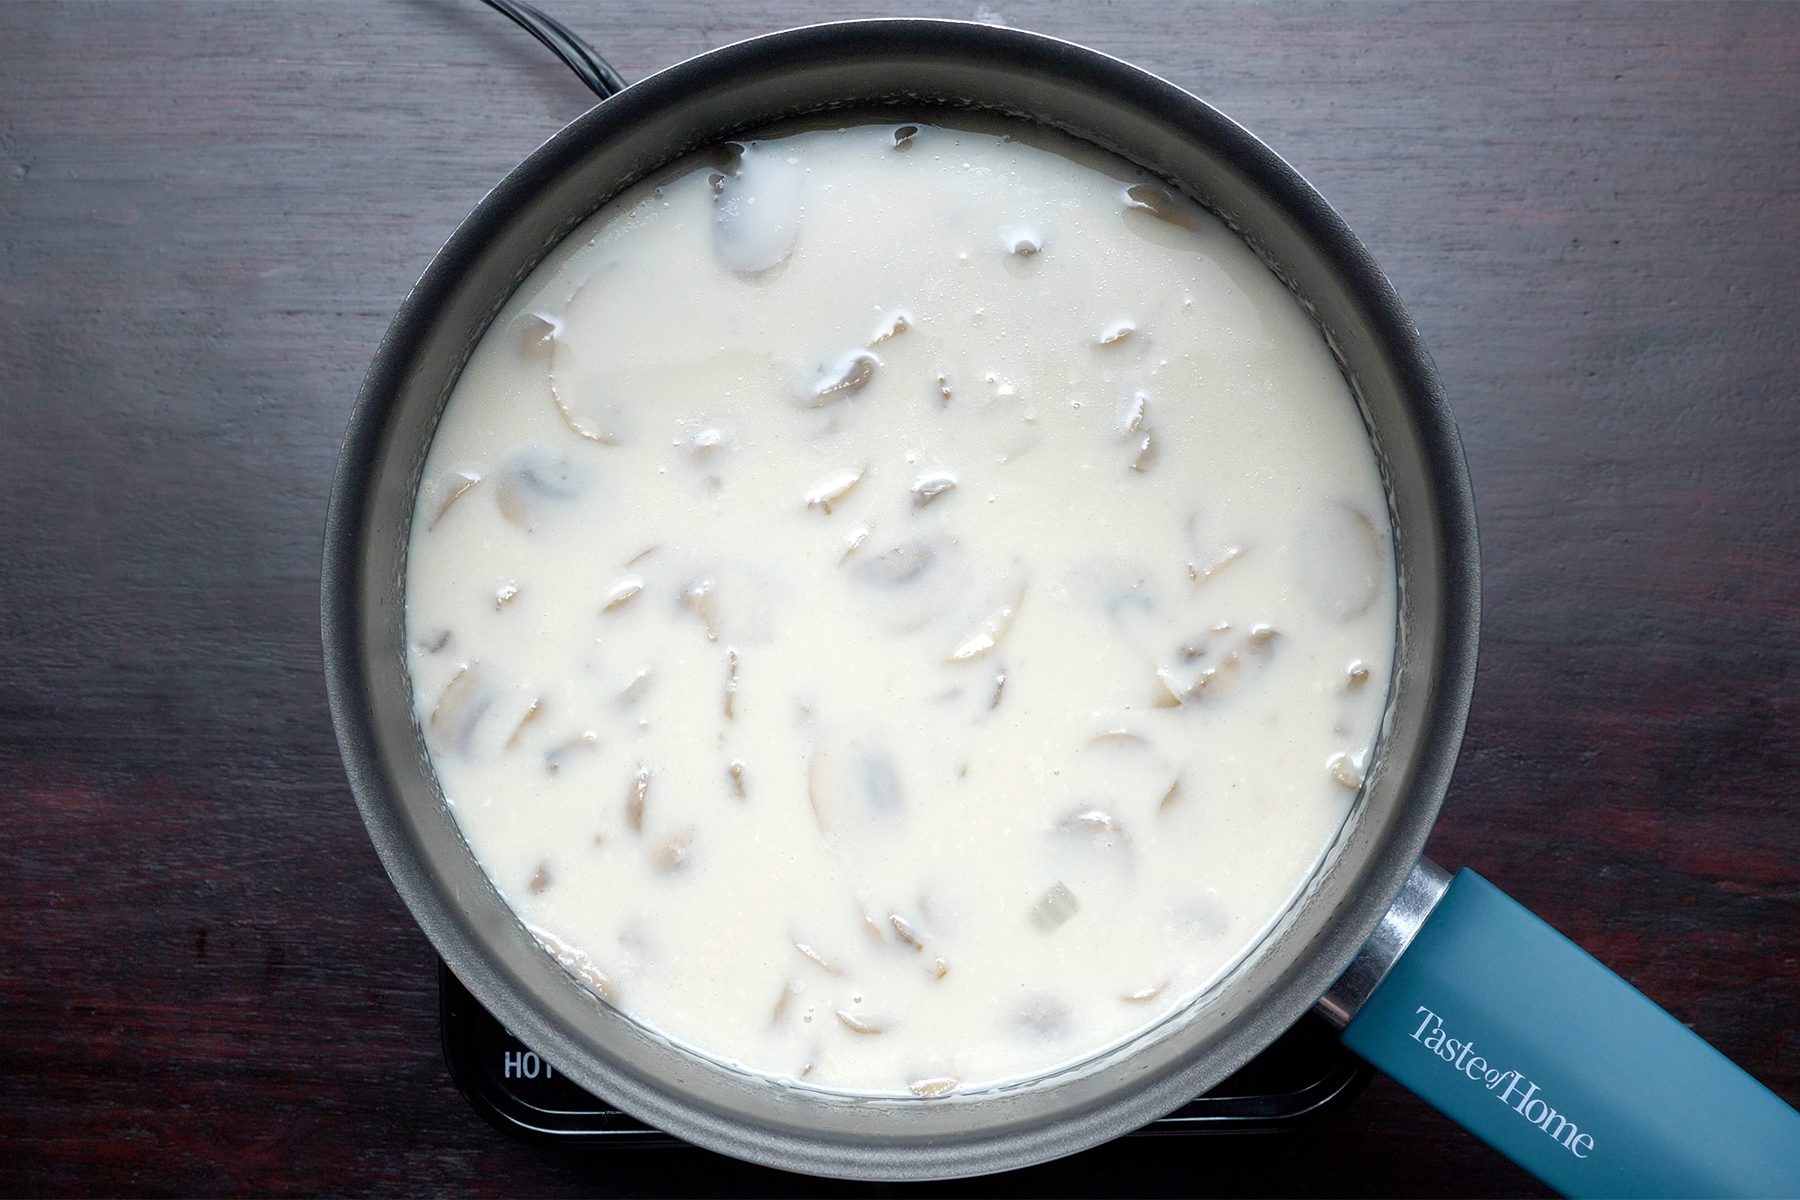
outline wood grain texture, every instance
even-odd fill
[[[534,1151],[500,1139],[453,1092],[437,1055],[433,958],[370,851],[341,773],[324,703],[315,596],[325,494],[350,403],[382,328],[431,253],[492,182],[588,101],[573,78],[524,34],[470,0],[379,4],[0,4],[0,974],[0,1190],[10,1193],[429,1192],[842,1192],[685,1150],[593,1158]],[[1432,852],[1444,864],[1473,865],[1604,959],[1791,1101],[1800,1099],[1800,396],[1800,7],[1258,6],[996,0],[1003,19],[1129,58],[1207,97],[1287,155],[1342,211],[1390,274],[1437,357],[1462,424],[1482,521],[1486,610],[1483,659],[1466,749]],[[1379,1080],[1344,1114],[1281,1140],[1127,1143],[987,1184],[996,1193],[1496,1195],[1538,1192],[1531,1180]],[[863,4],[547,3],[631,78],[740,36],[827,16],[870,15]],[[908,11],[968,18],[973,4],[921,2]]]

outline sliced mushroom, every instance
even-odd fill
[[[632,831],[641,833],[643,829],[652,772],[648,764],[640,764],[634,773],[627,791],[625,812],[627,825]]]
[[[1303,529],[1298,541],[1300,591],[1320,615],[1339,621],[1348,621],[1366,612],[1379,594],[1386,565],[1384,539],[1370,515],[1346,505],[1325,506]]]
[[[851,1013],[846,1010],[840,1009],[836,1012],[837,1019],[851,1032],[861,1035],[877,1035],[884,1032],[884,1027],[878,1023]]]
[[[1206,585],[1221,572],[1244,557],[1246,551],[1240,546],[1234,544],[1227,546],[1205,566],[1196,568],[1190,565],[1190,577],[1197,587]]]
[[[457,754],[465,754],[469,751],[475,730],[491,704],[493,698],[476,666],[468,665],[461,668],[445,687],[432,711],[428,724],[431,731],[445,748]]]
[[[544,709],[544,700],[540,698],[532,701],[525,713],[521,717],[505,744],[506,749],[512,749],[518,744],[528,727],[541,719]]]
[[[998,646],[1013,626],[1026,593],[1027,584],[1021,581],[1011,599],[989,614],[978,629],[954,648],[948,657],[948,662],[960,662],[977,658],[990,652]]]
[[[708,578],[691,584],[683,591],[680,602],[682,606],[701,620],[708,640],[718,641],[718,604],[713,582]]]
[[[935,1098],[949,1095],[958,1085],[958,1080],[951,1077],[933,1077],[915,1081],[909,1084],[909,1090],[916,1096],[923,1098]]]
[[[1141,212],[1156,219],[1181,228],[1192,228],[1193,222],[1189,214],[1169,191],[1152,184],[1139,182],[1126,188],[1123,197],[1124,206],[1127,211]]]
[[[1160,812],[1168,810],[1182,799],[1185,793],[1183,777],[1178,774],[1171,783],[1158,803],[1158,811]]]
[[[1144,430],[1141,436],[1136,439],[1136,452],[1131,463],[1131,470],[1138,473],[1145,473],[1156,463],[1159,453],[1158,446],[1153,430]]]
[[[891,914],[888,920],[895,932],[896,937],[903,943],[911,947],[916,952],[922,952],[924,948],[924,941],[914,928],[903,918],[897,914]]]
[[[831,515],[833,505],[841,501],[854,491],[867,473],[867,466],[841,468],[818,479],[805,491],[804,498],[807,507],[820,509],[827,516]]]
[[[872,530],[872,525],[864,523],[854,527],[846,539],[846,546],[839,560],[840,566],[852,557],[868,538]]]
[[[628,576],[618,582],[610,589],[602,611],[610,613],[618,610],[639,596],[644,589],[644,581],[636,576]]]
[[[881,928],[869,914],[866,910],[859,910],[860,927],[874,944],[886,946],[886,937]]]
[[[796,940],[792,940],[793,947],[804,957],[831,976],[842,976],[842,971],[825,958],[812,945]]]
[[[891,756],[879,751],[868,751],[861,756],[860,769],[862,791],[870,812],[876,815],[890,819],[901,815],[905,806],[904,794],[897,766]]]
[[[577,497],[586,489],[586,474],[565,458],[533,449],[528,449],[518,454],[500,471],[494,487],[495,500],[502,517],[519,528],[529,531],[535,528],[544,513]]]
[[[465,470],[452,471],[438,486],[438,497],[433,514],[427,528],[434,529],[460,500],[482,480],[478,472]]]
[[[1058,832],[1085,836],[1100,840],[1109,846],[1120,845],[1129,842],[1129,836],[1116,818],[1101,809],[1091,808],[1077,811],[1059,821],[1055,827]]]
[[[545,774],[555,776],[572,756],[593,751],[599,747],[600,739],[597,731],[587,730],[555,747],[545,755]]]
[[[687,866],[694,835],[692,830],[685,830],[670,835],[662,840],[651,853],[652,864],[659,870],[668,873],[680,870]]]
[[[1127,396],[1121,407],[1119,423],[1120,432],[1127,436],[1138,434],[1144,431],[1147,414],[1148,394],[1140,389]]]
[[[892,339],[909,330],[911,326],[911,316],[903,310],[896,310],[884,318],[868,343],[871,347]]]
[[[771,278],[792,256],[799,236],[806,169],[781,149],[766,149],[750,142],[725,152],[725,159],[712,177],[714,251],[721,264],[748,281]]]
[[[864,560],[855,571],[859,579],[886,587],[902,586],[917,580],[936,564],[938,554],[930,542],[921,539],[902,543],[880,554]]]
[[[653,676],[650,668],[646,667],[637,670],[627,684],[620,690],[618,702],[621,707],[630,708],[636,706],[649,692]]]
[[[692,426],[686,441],[690,454],[699,462],[704,463],[713,459],[723,451],[734,449],[737,444],[736,428],[729,422],[705,422]]]
[[[414,642],[414,647],[424,654],[437,654],[444,650],[452,639],[452,630],[444,629],[433,635],[422,638]]]
[[[922,508],[955,489],[958,482],[956,474],[947,468],[935,468],[921,473],[914,479],[910,489],[913,496],[914,507]]]
[[[1136,330],[1136,326],[1130,320],[1121,320],[1115,322],[1103,329],[1096,339],[1099,346],[1104,347],[1116,346],[1131,338]]]
[[[864,389],[873,379],[876,371],[882,364],[878,357],[867,351],[857,351],[822,371],[808,387],[803,403],[806,408],[820,408],[847,398]]]

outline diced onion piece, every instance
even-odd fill
[[[1073,894],[1059,881],[1045,891],[1033,906],[1031,913],[1033,922],[1041,929],[1047,932],[1053,931],[1074,917],[1080,909],[1079,903]]]

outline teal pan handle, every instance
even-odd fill
[[[1800,1114],[1631,986],[1481,877],[1466,869],[1456,875],[1413,939],[1344,1030],[1350,1048],[1552,1187],[1571,1197],[1725,1196],[1800,1197]]]

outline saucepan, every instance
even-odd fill
[[[1452,877],[1419,857],[1449,783],[1470,700],[1478,637],[1478,547],[1470,487],[1450,410],[1428,354],[1388,281],[1335,211],[1282,158],[1213,108],[1162,79],[1093,50],[1016,30],[939,20],[883,20],[820,25],[773,34],[707,53],[625,88],[564,128],[508,175],[458,228],[408,296],[378,350],[351,419],[330,506],[324,553],[323,633],[331,707],[349,778],[372,839],[399,892],[446,963],[497,1018],[571,1079],[648,1123],[707,1148],[780,1168],[846,1178],[917,1179],[1002,1171],[1066,1155],[1135,1129],[1220,1083],[1312,1008],[1342,1027],[1348,1045],[1558,1189],[1572,1194],[1800,1194],[1800,1115],[1587,955],[1468,870]],[[1131,1042],[1049,1079],[929,1101],[874,1101],[774,1085],[697,1057],[608,1008],[544,954],[484,876],[447,811],[417,728],[404,662],[402,577],[414,498],[434,428],[469,353],[502,303],[560,239],[626,186],[694,148],[797,115],[889,107],[1007,114],[1064,130],[1134,160],[1210,208],[1262,256],[1318,321],[1360,405],[1385,477],[1400,581],[1399,651],[1382,739],[1350,818],[1314,879],[1247,961],[1210,994]]]

